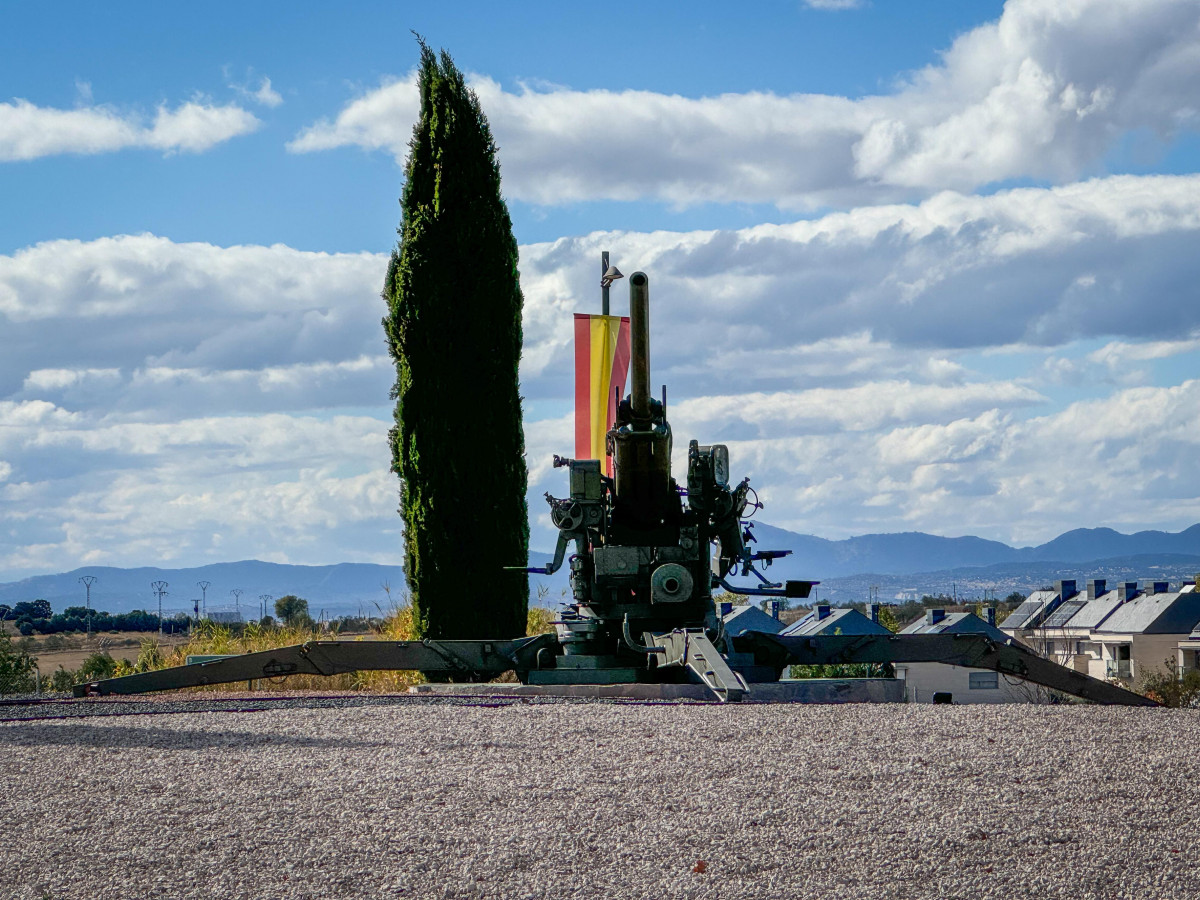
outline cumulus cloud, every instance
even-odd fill
[[[1200,127],[1200,8],[1190,0],[1009,0],[1000,19],[960,36],[937,63],[908,76],[889,94],[854,99],[822,95],[731,94],[694,98],[632,90],[622,91],[521,88],[513,93],[482,74],[471,78],[501,147],[506,195],[536,204],[551,205],[591,199],[628,200],[650,198],[681,206],[711,202],[770,203],[789,208],[915,198],[946,188],[962,190],[1014,178],[1069,179],[1095,166],[1122,135],[1137,131],[1156,135],[1162,142]],[[305,128],[288,146],[295,153],[354,146],[405,156],[419,102],[412,73],[353,100],[336,117]]]
[[[621,269],[651,274],[652,379],[668,385],[678,467],[689,438],[730,443],[737,470],[753,476],[773,524],[826,535],[918,529],[1034,542],[1081,524],[1182,527],[1200,518],[1192,436],[1200,386],[1112,388],[1107,397],[1059,410],[1055,385],[1073,379],[1097,391],[1111,369],[1200,356],[1199,263],[1193,250],[1200,225],[1200,176],[1107,178],[1054,189],[1020,189],[979,198],[944,192],[919,204],[864,208],[801,222],[728,231],[593,234],[520,248],[526,303],[522,390],[533,413],[525,421],[535,548],[552,545],[539,494],[566,490],[550,456],[573,451],[571,313],[599,306],[592,262],[607,248]],[[379,326],[386,259],[383,255],[310,253],[283,246],[220,246],[141,235],[40,244],[0,258],[0,477],[0,572],[21,573],[82,563],[224,559],[230,551],[304,561],[395,560],[399,545],[395,479],[388,471],[391,369]],[[614,311],[625,311],[624,281],[613,295]]]
[[[1178,386],[1129,388],[1099,400],[1075,403],[1048,415],[1023,418],[997,409],[950,421],[900,425],[879,430],[729,440],[734,472],[751,475],[767,505],[761,517],[773,524],[830,538],[881,531],[920,530],[942,534],[980,534],[1018,544],[1042,542],[1069,528],[1103,526],[1134,530],[1148,526],[1183,528],[1200,518],[1200,476],[1189,462],[1200,449],[1200,437],[1193,424],[1200,409],[1200,382],[1188,381]]]
[[[73,390],[79,396],[118,387],[81,370],[122,370],[124,389],[144,398],[175,395],[184,408],[191,393],[179,386],[185,382],[198,392],[217,389],[213,378],[242,379],[242,388],[269,391],[281,398],[291,383],[297,396],[319,383],[339,392],[348,381],[375,385],[386,394],[387,377],[373,381],[384,346],[379,326],[382,307],[378,298],[387,260],[376,254],[331,254],[304,252],[278,245],[221,247],[202,243],[176,243],[161,237],[142,235],[79,241],[52,241],[0,258],[0,319],[11,339],[10,350],[0,362],[0,396],[16,391]],[[227,408],[239,409],[238,392],[226,381]],[[70,370],[70,377],[42,370]],[[309,401],[322,406],[319,394]]]
[[[334,562],[343,559],[394,561],[398,549],[395,481],[387,470],[386,422],[366,416],[216,416],[156,424],[132,422],[108,423],[62,410],[44,402],[0,403],[0,454],[7,479],[0,479],[0,497],[7,501],[0,523],[6,528],[20,522],[21,541],[0,546],[0,569],[26,571],[83,560],[132,565],[149,558],[170,561],[224,558],[229,544],[261,557],[282,551],[293,562]]]
[[[525,328],[533,339],[524,364],[530,375],[566,370],[570,363],[571,332],[567,312],[596,294],[587,267],[578,263],[610,248],[616,260],[632,260],[651,275],[654,356],[657,377],[675,383],[685,376],[695,392],[709,392],[718,382],[750,389],[792,387],[818,375],[822,351],[843,343],[831,358],[858,368],[918,364],[913,351],[931,356],[929,364],[941,379],[955,377],[953,351],[1024,345],[1049,349],[1082,338],[1120,336],[1137,341],[1178,339],[1200,327],[1200,306],[1193,302],[1200,279],[1200,261],[1192,251],[1200,225],[1200,176],[1118,177],[1050,189],[1020,189],[980,197],[944,192],[918,205],[870,207],[785,225],[766,225],[735,231],[634,234],[601,233],[522,248],[522,272],[529,309]]]
[[[1200,305],[1190,301],[1200,280],[1200,259],[1192,252],[1200,225],[1200,176],[1122,176],[1052,189],[1019,189],[980,198],[945,192],[918,204],[864,208],[807,221],[726,231],[595,234],[521,247],[522,282],[526,300],[522,390],[532,400],[559,396],[573,362],[571,312],[595,307],[596,286],[587,262],[608,248],[627,270],[640,267],[652,275],[654,377],[696,397],[731,390],[766,393],[880,381],[955,384],[967,376],[958,358],[963,352],[1020,346],[1052,349],[1086,337],[1138,344],[1140,355],[1187,348],[1200,327]],[[338,406],[358,392],[383,398],[391,381],[379,325],[386,258],[378,254],[316,254],[281,246],[217,246],[144,235],[81,241],[52,241],[0,257],[0,318],[11,341],[0,363],[0,395],[125,409],[168,409],[175,402],[210,409],[322,408]],[[1132,352],[1114,342],[1107,355],[1130,360]],[[613,308],[624,309],[624,287],[618,281]]]
[[[0,162],[27,160],[62,154],[98,154],[134,147],[153,148],[167,153],[180,152],[200,153],[232,138],[255,131],[261,123],[253,114],[235,105],[218,106],[199,101],[188,101],[171,109],[164,105],[159,107],[149,123],[140,115],[119,113],[107,107],[87,106],[68,110],[40,107],[22,99],[0,104]]]

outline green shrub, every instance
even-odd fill
[[[49,686],[52,691],[59,692],[70,692],[75,684],[82,679],[77,679],[75,671],[66,669],[60,665],[51,677],[49,682]]]
[[[157,641],[147,640],[142,643],[138,658],[134,665],[136,672],[145,672],[160,669],[166,667],[168,663]]]
[[[795,679],[820,679],[825,678],[836,679],[859,678],[895,678],[895,670],[891,664],[851,663],[845,664],[810,665],[790,665],[789,675]]]
[[[78,681],[83,682],[88,682],[111,678],[115,674],[116,662],[107,652],[96,652],[87,657],[76,674]]]
[[[1144,676],[1141,681],[1141,693],[1171,708],[1192,708],[1200,706],[1200,671],[1190,670],[1181,674],[1177,672],[1174,660],[1169,658],[1164,663],[1163,669]]]
[[[35,691],[37,683],[36,675],[37,671],[36,660],[23,649],[13,647],[11,638],[7,631],[0,627],[0,694],[31,693]]]

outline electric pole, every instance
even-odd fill
[[[90,640],[91,634],[92,620],[90,602],[90,587],[98,580],[96,576],[90,575],[85,575],[78,580],[85,585],[86,597],[87,619],[87,635]]]
[[[240,604],[240,597],[243,592],[243,589],[231,589],[230,594],[234,596],[235,602],[235,608],[238,620],[241,621]]]
[[[158,618],[159,632],[160,638],[163,634],[163,623],[162,598],[168,593],[166,589],[169,583],[160,580],[151,583],[152,591],[158,596]]]
[[[259,594],[260,604],[260,623],[266,616],[266,604],[273,599],[273,596],[269,594]]]
[[[212,584],[208,581],[201,581],[196,584],[202,591],[202,610],[204,618],[207,618],[206,595],[207,588]]]

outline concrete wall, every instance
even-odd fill
[[[1133,636],[1132,651],[1134,684],[1136,684],[1147,674],[1160,673],[1166,668],[1164,663],[1169,660],[1173,661],[1176,657],[1178,644],[1185,635],[1173,634],[1142,634]]]
[[[986,703],[1037,702],[1044,692],[1035,685],[985,669],[968,668],[940,663],[905,663],[896,666],[898,678],[904,670],[905,695],[908,702],[931,703],[935,692],[950,692],[954,703],[967,704]],[[985,673],[996,676],[997,687],[993,689],[970,688],[971,673]]]
[[[633,683],[578,685],[564,684],[530,685],[507,683],[503,684],[421,684],[408,689],[410,693],[436,695],[440,694],[500,696],[552,696],[642,700],[715,700],[712,692],[703,685],[687,683],[683,684]],[[905,703],[904,684],[894,679],[857,679],[806,679],[750,684],[742,703]]]

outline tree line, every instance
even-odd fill
[[[0,621],[11,621],[23,636],[93,631],[98,632],[157,632],[160,628],[159,615],[143,610],[115,614],[76,606],[68,607],[58,614],[54,613],[49,602],[43,599],[0,605]],[[278,624],[302,628],[313,628],[317,625],[310,615],[308,600],[289,593],[275,601],[275,616],[266,616],[258,623],[263,627],[272,627]],[[187,633],[199,620],[183,612],[161,619],[163,634]],[[369,629],[372,620],[359,616],[344,616],[329,623],[334,630],[364,631]]]
[[[158,632],[161,621],[157,614],[141,610],[117,614],[75,606],[66,608],[62,613],[54,614],[45,600],[18,603],[14,606],[0,605],[0,621],[10,620],[22,635],[66,633],[92,631]],[[193,618],[183,613],[161,619],[162,632],[172,634],[186,632],[193,623]]]

